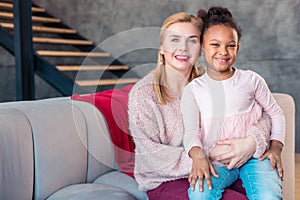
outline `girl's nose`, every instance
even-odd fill
[[[219,49],[219,53],[222,55],[227,55],[228,54],[228,50],[227,50],[226,46],[221,46]]]

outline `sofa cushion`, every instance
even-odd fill
[[[138,185],[136,181],[131,177],[130,177],[125,174],[118,171],[112,171],[101,176],[94,181],[94,183],[99,184],[104,184],[116,187],[125,190],[135,197],[138,200],[144,200],[148,199],[147,194],[139,190],[138,189]]]
[[[58,191],[51,195],[47,200],[97,200],[101,199],[106,200],[135,200],[135,198],[127,192],[121,189],[106,185],[100,184],[75,184],[77,185],[72,185],[64,188],[64,189]]]

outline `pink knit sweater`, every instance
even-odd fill
[[[150,73],[134,85],[129,94],[129,102],[128,106],[129,112],[129,127],[136,146],[135,151],[135,178],[139,185],[140,191],[147,191],[156,188],[162,183],[168,181],[187,177],[191,169],[192,161],[189,157],[183,146],[183,125],[180,104],[180,98],[177,94],[172,94],[174,98],[172,102],[162,106],[155,95],[152,84],[153,75]],[[262,154],[265,150],[267,146],[266,139],[266,135],[269,135],[270,127],[270,122],[268,118],[263,118],[255,126],[251,128],[251,131],[260,133],[256,135],[257,149],[256,154]]]

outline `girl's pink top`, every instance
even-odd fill
[[[285,118],[281,108],[278,105],[263,78],[253,71],[247,71],[235,69],[234,75],[227,80],[217,81],[210,78],[207,73],[202,76],[195,79],[186,86],[183,92],[181,102],[181,107],[185,131],[184,146],[188,152],[194,146],[200,146],[208,155],[211,148],[215,145],[218,140],[223,140],[237,138],[242,138],[250,134],[257,134],[250,131],[251,126],[255,125],[261,117],[263,111],[270,117],[272,125],[270,139],[279,141],[284,144],[285,132]]]

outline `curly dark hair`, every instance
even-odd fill
[[[197,16],[202,19],[204,23],[203,28],[201,32],[201,36],[200,38],[201,44],[203,41],[203,36],[209,27],[216,25],[222,24],[230,27],[236,30],[238,35],[238,39],[239,41],[242,35],[240,26],[237,23],[231,13],[227,8],[221,7],[212,7],[207,11],[203,9],[199,9],[197,13]]]

